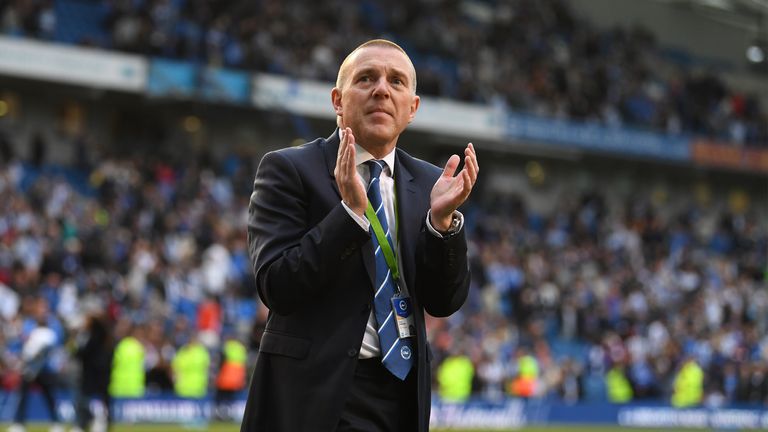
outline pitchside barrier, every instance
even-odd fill
[[[475,428],[503,430],[517,429],[529,425],[572,424],[635,427],[736,429],[745,430],[768,429],[768,409],[748,406],[704,407],[677,409],[661,403],[634,403],[618,405],[604,402],[591,402],[568,404],[558,401],[539,399],[527,400],[510,399],[496,402],[477,400],[465,403],[445,403],[433,400],[431,422],[432,426],[442,428]],[[113,401],[112,413],[114,421],[120,423],[166,423],[199,424],[214,420],[239,422],[245,407],[245,393],[233,401],[215,405],[212,399],[194,400],[165,396]],[[0,423],[7,423],[12,420],[18,401],[18,394],[0,392]],[[28,421],[47,421],[49,416],[41,395],[33,392],[28,405]],[[72,422],[74,415],[72,403],[68,395],[62,392],[57,402],[60,416],[66,422]],[[99,402],[91,401],[96,412],[101,412]]]

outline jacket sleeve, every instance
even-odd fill
[[[470,274],[467,256],[467,245],[464,227],[455,234],[447,237],[441,238],[434,235],[427,229],[425,216],[420,233],[416,253],[417,261],[416,294],[420,303],[429,314],[438,317],[448,316],[457,311],[462,305],[467,297],[470,280]]]
[[[340,202],[316,225],[310,227],[310,189],[290,159],[278,151],[265,155],[258,168],[249,204],[248,229],[248,246],[260,298],[275,313],[286,315],[307,304],[327,290],[342,262],[371,238],[348,214]]]

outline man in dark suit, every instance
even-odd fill
[[[474,148],[470,143],[464,151],[464,168],[455,176],[461,157],[453,154],[443,170],[395,148],[399,135],[413,119],[419,105],[414,67],[404,50],[388,40],[373,40],[359,46],[343,61],[331,96],[339,127],[331,137],[266,154],[258,167],[249,209],[248,243],[260,297],[270,310],[251,383],[241,431],[257,432],[426,431],[429,425],[431,352],[426,341],[424,311],[436,316],[449,316],[463,304],[470,283],[462,214],[456,210],[469,196],[479,170]]]

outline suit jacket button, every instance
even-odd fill
[[[354,357],[358,355],[358,349],[352,348],[347,351],[347,355],[350,357]]]

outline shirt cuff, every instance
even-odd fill
[[[365,217],[361,217],[349,208],[343,200],[341,200],[342,205],[347,212],[353,219],[364,231],[368,232],[370,228],[370,223]]]
[[[426,224],[429,231],[434,235],[440,238],[448,237],[457,233],[463,228],[464,222],[464,217],[462,213],[457,210],[453,212],[453,219],[458,221],[458,223],[452,223],[445,236],[442,234],[433,227],[430,220],[431,209],[427,212],[426,220]]]

